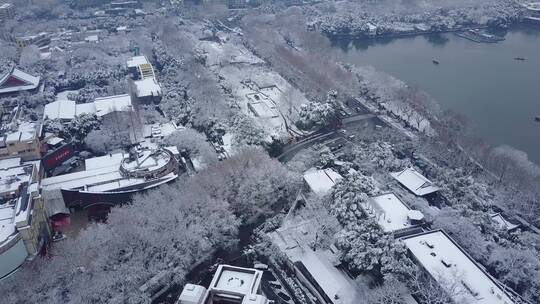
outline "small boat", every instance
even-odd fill
[[[438,60],[434,59],[432,61],[433,64],[438,65],[440,62]]]
[[[521,61],[525,61],[526,59],[522,57],[515,57],[514,60]]]
[[[536,122],[540,122],[540,116],[536,116],[535,119]]]

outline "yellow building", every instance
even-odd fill
[[[41,155],[40,129],[42,127],[32,122],[22,122],[20,123],[15,123],[10,129],[9,127],[3,130],[0,130],[0,159],[11,157],[19,157],[25,160],[33,160],[40,159]]]

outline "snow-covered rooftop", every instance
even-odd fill
[[[263,102],[252,102],[248,104],[252,112],[258,117],[269,118],[273,118],[278,117],[278,114],[275,109],[270,108],[267,103]]]
[[[42,188],[48,191],[56,189],[76,189],[91,192],[103,192],[119,190],[127,187],[145,184],[149,181],[149,176],[144,176],[144,173],[150,173],[154,170],[164,167],[170,160],[169,154],[162,151],[155,152],[147,151],[142,151],[139,161],[127,161],[129,155],[124,153],[118,153],[89,159],[85,160],[85,164],[86,170],[78,172],[46,178],[41,181]],[[176,172],[170,172],[158,178],[162,180],[171,180],[177,177]],[[122,172],[121,168],[128,172],[141,172],[141,176],[127,176]]]
[[[0,79],[0,94],[4,93],[8,93],[22,91],[30,90],[34,89],[38,87],[40,81],[40,77],[33,76],[23,71],[16,68],[13,68],[12,70],[4,75]]]
[[[187,302],[188,303],[199,303],[199,302],[203,297],[206,292],[206,288],[203,287],[198,285],[190,284],[186,284],[183,289],[179,299],[181,303]]]
[[[121,164],[124,169],[130,172],[141,171],[147,171],[151,172],[159,169],[163,167],[168,164],[171,159],[170,154],[160,151],[144,150],[139,153],[137,159],[133,160],[125,159]]]
[[[231,300],[226,303],[259,304],[269,303],[266,297],[260,294],[263,272],[259,270],[249,268],[245,268],[227,265],[219,265],[213,278],[209,286],[208,290],[202,286],[190,284],[186,284],[179,298],[179,302],[184,303],[215,303],[220,302],[224,299]]]
[[[100,169],[108,167],[118,169],[123,159],[130,155],[123,153],[115,153],[103,156],[90,158],[85,160],[85,168],[88,172],[88,170],[93,170]]]
[[[32,165],[24,165],[18,164],[14,166],[8,166],[0,168],[0,203],[4,196],[8,196],[15,195],[19,188],[23,183],[30,183],[32,179],[33,168]]]
[[[393,193],[389,193],[373,197],[367,202],[362,205],[363,209],[369,214],[377,219],[378,224],[382,227],[385,232],[392,232],[396,231],[414,226],[411,223],[409,216],[412,210],[406,205]]]
[[[59,144],[63,142],[65,140],[59,137],[54,136],[50,138],[46,141],[47,143],[48,144],[54,146]]]
[[[148,64],[149,62],[145,55],[141,55],[143,56],[135,56],[131,58],[127,61],[127,65],[129,68],[134,67],[136,67],[143,64]]]
[[[20,158],[15,158],[15,160],[8,161],[4,159],[1,163],[0,172],[0,247],[6,241],[15,236],[17,232],[17,227],[22,227],[27,225],[31,210],[29,202],[30,198],[30,193],[36,189],[37,185],[32,184],[34,168],[34,164],[20,164]],[[17,159],[19,163],[16,163]]]
[[[76,114],[76,108],[75,101],[67,100],[57,100],[45,105],[44,110],[44,118],[52,120],[57,119],[66,120],[70,120],[74,118]]]
[[[105,97],[95,98],[94,102],[96,110],[96,115],[100,117],[112,112],[119,111],[131,111],[132,109],[131,97],[127,94],[118,95]]]
[[[131,96],[125,94],[119,95],[96,98],[93,102],[78,104],[70,100],[57,100],[45,105],[44,112],[44,117],[51,120],[57,119],[66,120],[72,120],[76,116],[84,114],[95,114],[98,116],[102,116],[115,111],[131,111]]]
[[[13,167],[19,166],[21,163],[21,158],[19,157],[14,157],[12,158],[0,159],[0,170]],[[0,177],[1,179],[1,174]]]
[[[97,43],[99,40],[99,36],[97,35],[90,35],[83,39],[87,42]]]
[[[0,244],[4,242],[8,238],[16,233],[16,228],[14,220],[15,218],[15,206],[13,205],[3,204],[5,205],[0,205]]]
[[[501,228],[509,231],[515,229],[519,227],[519,225],[513,223],[508,221],[509,220],[505,219],[501,213],[496,213],[491,215],[492,220]]]
[[[145,79],[134,81],[134,82],[136,89],[136,93],[137,97],[159,96],[161,95],[161,88],[154,78],[145,78]]]
[[[258,270],[222,265],[221,265],[216,272],[210,287],[216,289],[229,291],[246,295],[249,294],[255,294],[259,287],[262,276],[262,272]]]
[[[494,278],[488,274],[466,253],[448,236],[442,230],[435,230],[403,238],[403,241],[415,258],[430,275],[444,288],[450,288],[450,286],[456,286],[456,293],[451,295],[457,303],[480,304],[510,304],[514,302],[502,289]]]
[[[106,192],[121,191],[126,188],[133,189],[138,186],[147,184],[149,180],[143,177],[139,178],[126,178],[118,169],[114,170],[108,167],[99,169],[79,172],[52,177],[43,179],[41,183],[44,191],[48,191],[56,189],[75,190],[79,190],[97,193]],[[154,186],[159,184],[173,180],[178,176],[175,172],[171,172],[155,180],[156,182]]]
[[[440,189],[436,186],[429,180],[420,173],[413,168],[407,168],[402,171],[398,172],[390,173],[391,176],[417,196],[423,196],[428,194],[433,193]]]
[[[311,227],[304,222],[299,224],[294,224],[280,228],[269,234],[272,241],[283,252],[287,255],[291,262],[296,263],[301,262],[305,268],[324,292],[328,298],[332,300],[334,304],[355,303],[360,297],[353,281],[348,275],[334,266],[331,261],[327,253],[322,250],[313,251],[307,246],[299,245],[307,241],[298,238],[303,238],[308,234]]]
[[[60,189],[73,189],[82,188],[96,184],[110,182],[122,178],[118,168],[105,167],[99,169],[82,171],[68,174],[60,175],[43,179],[41,184],[44,190]]]
[[[320,170],[313,168],[305,172],[303,177],[305,181],[308,185],[311,190],[316,194],[322,196],[328,193],[337,181],[343,177],[332,169],[324,169]]]
[[[96,107],[94,102],[88,102],[90,103],[76,104],[75,107],[75,114],[78,115],[87,114],[91,114],[96,113]]]
[[[37,139],[38,133],[38,126],[33,122],[28,122],[24,121],[22,122],[18,122],[14,123],[16,128],[6,129],[3,133],[5,134],[0,134],[0,141],[4,140],[5,144],[21,142],[29,142]],[[5,135],[5,138],[2,138],[2,135]]]

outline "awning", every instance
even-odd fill
[[[69,209],[65,205],[62,195],[61,189],[53,189],[49,190],[42,190],[42,194],[48,218],[58,214],[70,214]]]

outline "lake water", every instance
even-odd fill
[[[359,41],[339,46],[347,62],[362,65],[371,65],[427,92],[438,101],[441,106],[466,115],[471,121],[478,135],[493,145],[507,144],[526,152],[531,160],[540,164],[540,122],[535,122],[534,117],[540,115],[540,28],[513,29],[505,34],[505,41],[494,44],[480,44],[458,37],[453,34],[432,35],[370,41]],[[514,57],[524,57],[526,61],[515,61]],[[439,65],[432,64],[432,58],[440,61]]]

